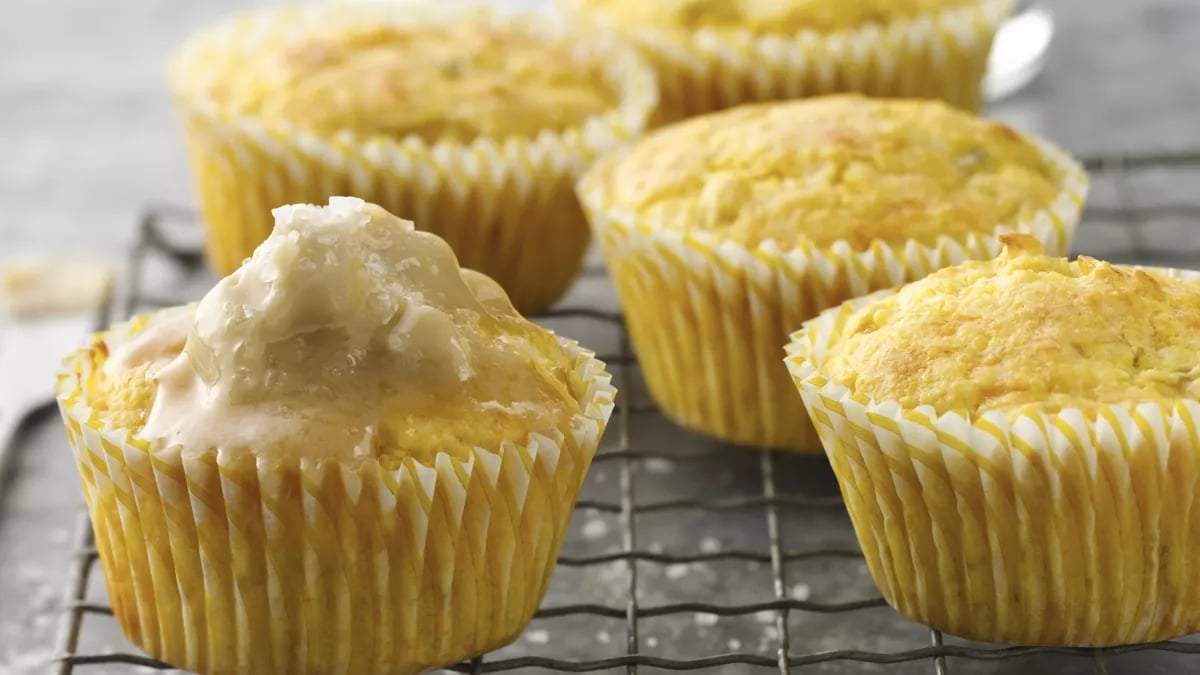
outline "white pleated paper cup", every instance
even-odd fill
[[[939,413],[930,406],[906,407],[895,401],[877,401],[831,380],[823,371],[826,355],[854,311],[894,291],[885,291],[826,311],[792,335],[785,360],[836,474],[868,566],[884,598],[902,614],[943,631],[971,639],[1009,644],[1096,647],[1157,641],[1200,631],[1200,578],[1194,566],[1200,556],[1200,454],[1200,401],[1188,399],[1097,406],[1093,409],[981,414]],[[1168,270],[1171,275],[1200,280],[1200,273]]]
[[[272,462],[257,458],[253,450],[168,448],[155,451],[125,429],[114,426],[92,400],[106,349],[100,336],[67,360],[57,386],[58,402],[76,458],[115,617],[127,636],[148,654],[185,670],[214,675],[334,672],[397,675],[420,672],[489,651],[514,639],[531,619],[547,587],[579,491],[614,405],[615,391],[602,363],[572,341],[560,340],[577,378],[573,387],[582,411],[565,419],[553,435],[531,434],[526,441],[476,449],[464,458],[441,452],[426,464],[407,456],[390,467],[371,457],[348,462],[302,459]]]
[[[642,25],[627,28],[585,0],[558,0],[578,22],[620,34],[644,53],[658,73],[662,97],[660,121],[665,123],[750,102],[803,98],[833,93],[855,92],[877,97],[936,98],[966,110],[978,110],[982,104],[982,84],[993,39],[1014,5],[1012,0],[975,0],[912,18],[831,33],[807,30],[794,33],[758,34],[746,29],[726,30],[707,28],[691,31]]]
[[[288,203],[326,203],[331,195],[353,195],[375,203],[448,241],[464,266],[486,273],[503,286],[517,309],[528,315],[546,308],[564,294],[577,274],[589,240],[587,225],[573,191],[574,181],[596,156],[636,138],[646,129],[658,106],[657,80],[651,66],[632,48],[604,35],[580,35],[571,43],[581,58],[601,60],[606,81],[619,93],[616,107],[561,131],[546,130],[535,137],[479,138],[469,142],[350,133],[319,134],[281,122],[263,120],[231,111],[208,96],[206,84],[234,67],[244,55],[313,28],[341,22],[370,21],[415,25],[466,20],[483,20],[553,38],[576,35],[571,28],[542,15],[509,15],[472,9],[361,3],[357,4],[282,7],[259,11],[213,26],[194,37],[172,58],[168,79],[181,117],[199,203],[206,226],[208,259],[219,274],[231,273],[272,230],[271,208]]]
[[[605,184],[620,154],[602,158],[581,181],[578,190],[616,286],[633,345],[639,357],[650,392],[666,414],[683,426],[735,444],[820,453],[820,444],[780,357],[789,334],[815,315],[850,298],[913,281],[939,269],[972,259],[991,259],[1001,252],[1001,234],[1019,232],[1034,235],[1051,255],[1065,255],[1070,249],[1088,187],[1086,172],[1069,156],[1048,142],[1037,140],[1042,153],[1063,176],[1060,193],[1047,208],[1013,222],[997,224],[993,231],[957,240],[946,236],[929,245],[910,240],[899,246],[876,241],[867,250],[854,250],[844,241],[826,249],[808,246],[784,250],[770,241],[755,247],[717,237],[708,232],[683,232],[612,205]]]

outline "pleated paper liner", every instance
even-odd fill
[[[873,577],[886,600],[902,614],[943,631],[970,639],[1011,644],[1095,647],[1158,641],[1200,631],[1200,454],[1200,401],[1181,400],[1022,414],[1011,422],[1004,413],[988,413],[972,418],[955,413],[939,414],[929,406],[906,408],[895,401],[876,401],[831,381],[821,372],[825,355],[855,309],[894,291],[885,291],[826,311],[793,335],[786,361],[832,464]],[[1200,273],[1171,271],[1173,275],[1200,279]]]
[[[994,36],[1012,8],[1013,0],[973,0],[919,17],[828,34],[807,30],[792,34],[757,35],[746,29],[729,31],[706,28],[691,32],[646,26],[626,28],[585,0],[558,0],[578,22],[617,32],[639,47],[658,72],[662,98],[660,121],[665,123],[749,102],[802,98],[832,93],[855,92],[881,97],[936,98],[968,110],[978,110],[982,103],[981,86]]]
[[[465,461],[442,453],[428,466],[408,457],[392,470],[371,457],[351,462],[299,460],[274,464],[257,460],[251,450],[192,451],[176,447],[150,453],[146,443],[111,425],[89,404],[102,358],[94,345],[69,358],[58,384],[58,402],[77,461],[114,614],[127,636],[148,654],[182,669],[213,675],[323,673],[402,675],[452,663],[494,649],[514,639],[531,619],[549,583],[575,501],[614,404],[615,391],[603,364],[573,342],[561,341],[579,379],[575,386],[582,412],[563,420],[553,438],[532,433],[524,445],[506,442],[495,448],[479,448]]]
[[[245,51],[270,44],[313,26],[339,21],[383,20],[407,24],[463,20],[467,11],[391,4],[359,5],[288,7],[256,12],[214,27],[190,41],[172,61],[168,76],[183,126],[200,205],[206,226],[208,258],[218,273],[227,274],[236,268],[271,231],[270,209],[285,203],[325,203],[330,195],[350,194],[372,201],[449,241],[463,266],[486,273],[504,286],[517,310],[529,315],[548,307],[566,291],[580,268],[590,234],[573,190],[575,179],[594,157],[642,134],[658,104],[657,81],[651,68],[634,49],[599,35],[583,35],[572,41],[581,58],[601,59],[607,81],[619,92],[619,107],[560,132],[546,131],[533,138],[480,138],[470,142],[447,140],[429,142],[416,137],[358,136],[348,131],[325,137],[292,126],[233,114],[205,95],[203,84],[231,68]],[[529,15],[507,17],[473,10],[470,15],[498,24],[516,23],[536,35],[561,36],[568,30],[548,19]]]
[[[1021,231],[1037,237],[1053,255],[1065,255],[1070,247],[1087,189],[1087,177],[1077,163],[1056,147],[1039,140],[1041,151],[1064,176],[1062,190],[1050,207],[1018,222],[1002,224],[987,235],[971,235],[960,242],[944,236],[931,246],[910,241],[899,247],[876,242],[865,251],[855,251],[843,242],[825,250],[807,246],[785,251],[769,241],[753,248],[703,232],[682,233],[609,205],[603,178],[619,158],[604,157],[580,184],[580,194],[616,285],[625,318],[650,391],[664,413],[683,426],[732,443],[798,451],[820,452],[819,442],[780,357],[789,334],[824,309],[854,297],[921,278],[934,271],[970,259],[994,258],[1001,250],[998,234]]]

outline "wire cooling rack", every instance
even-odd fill
[[[907,621],[886,606],[871,583],[829,469],[819,454],[807,457],[724,447],[670,426],[648,399],[616,308],[569,300],[539,320],[592,346],[607,339],[615,347],[601,354],[615,375],[621,396],[614,420],[585,487],[548,597],[526,634],[511,646],[448,670],[469,673],[530,671],[635,673],[666,670],[723,673],[763,671],[925,673],[964,675],[979,673],[1200,672],[1200,643],[1189,640],[1095,650],[1006,647],[964,642]],[[1200,266],[1200,155],[1195,153],[1097,157],[1084,161],[1093,178],[1093,190],[1076,249],[1118,262],[1184,267]],[[197,298],[213,280],[203,268],[194,216],[187,210],[156,206],[144,214],[111,319]],[[56,664],[59,674],[151,672],[170,668],[127,647],[89,644],[92,632],[114,633],[88,519],[81,514],[77,538],[78,552],[65,588]],[[580,286],[608,284],[594,258],[581,277]]]

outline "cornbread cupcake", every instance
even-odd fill
[[[1200,273],[1119,267],[1083,256],[1073,262],[1045,255],[1035,238],[1011,234],[999,260],[964,263],[895,290],[857,299],[827,311],[793,335],[786,359],[834,468],[872,574],[888,602],[905,615],[951,633],[978,640],[1031,645],[1100,646],[1156,641],[1200,631],[1200,580],[1193,567],[1200,554],[1200,509],[1194,508],[1200,482],[1200,440]]]
[[[589,232],[571,187],[593,157],[640,135],[657,106],[657,84],[651,68],[633,49],[596,35],[577,33],[541,18],[379,3],[264,9],[212,27],[193,37],[172,60],[167,76],[182,118],[201,208],[207,227],[209,260],[222,275],[233,271],[270,232],[269,207],[288,202],[322,203],[333,194],[361,195],[445,238],[464,265],[490,275],[505,288],[517,309],[529,315],[550,305],[564,293],[579,269]]]
[[[856,92],[883,97],[938,98],[972,111],[981,106],[981,85],[994,35],[1012,9],[1013,0],[655,0],[558,0],[579,21],[613,30],[638,46],[656,68],[662,92],[662,118],[668,122],[749,102],[802,98],[838,92]]]
[[[520,318],[496,283],[476,272],[461,269],[445,242],[361,200],[334,197],[327,207],[296,205],[275,208],[276,228],[249,260],[193,306],[168,309],[109,328],[68,359],[57,386],[58,400],[80,471],[114,614],[129,638],[151,655],[183,669],[207,674],[416,673],[490,650],[514,638],[530,620],[547,586],[577,494],[613,406],[614,391],[603,366],[591,353]]]
[[[880,101],[850,95],[744,107],[692,119],[654,133],[630,148],[598,162],[583,178],[578,189],[610,268],[650,390],[665,412],[686,427],[737,443],[798,450],[820,449],[779,356],[788,334],[823,309],[858,295],[904,283],[967,259],[992,257],[999,252],[998,233],[1030,232],[1056,254],[1067,253],[1088,183],[1080,166],[1052,145],[932,101]]]

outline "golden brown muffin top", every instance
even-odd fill
[[[409,456],[427,459],[442,451],[462,458],[477,446],[494,451],[503,442],[524,442],[532,431],[552,435],[581,411],[575,394],[582,384],[556,336],[519,316],[495,281],[473,271],[460,269],[446,242],[360,199],[334,197],[328,206],[290,205],[276,208],[276,229],[239,270],[219,282],[195,307],[168,309],[105,335],[97,360],[104,376],[95,405],[112,420],[158,448],[179,446],[192,453],[215,448],[250,448],[258,457],[353,458],[376,457],[386,463]]]
[[[689,29],[711,28],[743,28],[758,33],[792,33],[804,30],[833,32],[856,28],[871,24],[885,24],[960,7],[978,4],[978,0],[576,0],[586,9],[602,12],[624,26],[648,25]]]
[[[855,250],[867,249],[875,239],[894,245],[911,239],[929,245],[945,234],[960,241],[971,233],[991,233],[998,224],[1009,224],[1049,207],[1062,190],[1063,173],[1045,158],[1034,142],[1005,126],[932,101],[870,99],[853,95],[839,95],[792,102],[749,105],[694,118],[652,133],[619,158],[600,165],[583,180],[580,191],[601,193],[602,207],[629,212],[664,229],[708,232],[752,246],[773,239],[781,248],[809,245],[824,248],[844,239]]]
[[[1105,404],[1200,397],[1200,282],[1173,278],[1164,273],[1118,266],[1083,256],[1074,261],[1046,256],[1037,240],[1027,235],[1003,235],[1006,248],[997,260],[965,262],[904,286],[897,293],[869,303],[851,315],[826,352],[821,370],[834,380],[878,401],[898,401],[907,408],[928,403],[940,412],[963,411],[974,414],[997,410],[1013,414],[1030,408],[1051,412],[1067,407],[1090,408]]]
[[[615,107],[618,96],[605,80],[601,62],[582,56],[566,38],[550,39],[516,25],[504,25],[472,15],[456,22],[436,21],[394,24],[377,15],[366,14],[351,21],[340,20],[318,27],[308,26],[265,41],[217,69],[205,62],[179,77],[201,81],[200,89],[217,103],[237,113],[321,132],[348,130],[360,133],[469,141],[479,137],[536,136],[541,130],[564,130]]]

